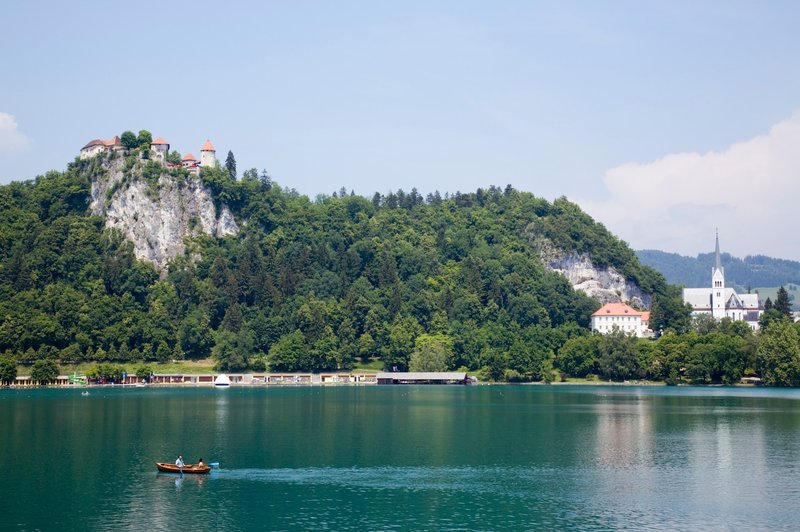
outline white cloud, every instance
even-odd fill
[[[800,250],[797,226],[800,201],[800,111],[787,119],[773,126],[767,134],[733,145],[721,152],[670,154],[650,163],[627,163],[606,171],[603,180],[610,197],[606,200],[577,200],[589,213],[636,249],[653,248],[690,255],[713,250],[715,226],[720,228],[721,249],[735,255],[764,254],[800,261]]]
[[[18,130],[18,125],[15,116],[4,112],[0,112],[0,154],[12,154],[21,152],[27,149],[31,145],[31,140]]]

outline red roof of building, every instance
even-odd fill
[[[98,145],[105,145],[103,140],[98,139],[94,139],[90,141],[81,149],[86,149],[93,146]]]
[[[121,146],[121,141],[119,136],[115,136],[111,138],[113,139],[103,141],[103,144],[108,147]]]
[[[634,308],[624,303],[611,303],[604,305],[594,313],[591,316],[640,316],[642,320],[649,321],[649,312],[643,312],[635,310]]]
[[[201,151],[215,151],[215,149],[212,143],[207,139],[203,146],[201,147]]]
[[[152,140],[151,145],[169,145],[169,142],[162,138],[163,137],[158,137],[153,141]]]
[[[183,156],[182,161],[196,161],[195,157],[190,153],[187,153],[187,154]]]

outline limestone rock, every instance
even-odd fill
[[[184,238],[203,234],[218,237],[238,234],[239,228],[230,210],[226,205],[222,205],[218,213],[210,192],[195,175],[181,181],[164,172],[160,173],[155,186],[137,174],[136,168],[125,172],[123,158],[108,161],[105,175],[93,180],[90,208],[94,215],[104,216],[106,227],[120,230],[133,244],[137,259],[153,263],[159,271],[164,271],[168,261],[185,253]]]
[[[559,273],[566,277],[575,290],[579,290],[596,299],[602,304],[620,302],[627,302],[637,308],[650,308],[651,302],[651,296],[645,293],[635,284],[629,281],[613,266],[603,268],[595,267],[589,254],[569,253],[555,247],[551,241],[539,236],[533,239],[531,243],[537,251],[544,265],[551,270]]]

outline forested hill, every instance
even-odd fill
[[[251,171],[237,180],[223,168],[205,169],[200,177],[218,205],[228,205],[242,229],[236,237],[195,236],[187,241],[185,255],[174,259],[162,275],[149,263],[136,261],[131,244],[119,233],[105,229],[103,217],[89,215],[91,181],[105,179],[109,161],[103,157],[71,163],[67,170],[0,187],[0,352],[25,364],[38,359],[112,361],[216,358],[220,369],[316,370],[351,367],[356,359],[380,359],[386,368],[421,368],[420,352],[426,355],[424,368],[483,368],[497,376],[508,370],[536,379],[568,338],[588,334],[589,316],[600,304],[573,289],[563,277],[544,268],[529,240],[542,237],[561,250],[590,253],[597,265],[613,265],[668,309],[676,296],[660,274],[640,265],[631,249],[564,198],[552,202],[506,187],[446,195],[399,191],[367,198],[345,193],[319,197],[314,202]],[[152,165],[127,155],[124,180],[106,193],[109,197],[144,179],[154,194],[169,181],[181,188],[191,179],[185,170],[154,170]],[[658,314],[669,321],[669,311]]]
[[[727,284],[737,287],[742,290],[758,287],[778,287],[791,283],[800,284],[800,262],[773,258],[760,255],[746,256],[743,260],[723,252],[721,256]],[[688,287],[700,287],[709,286],[711,270],[715,262],[714,253],[699,254],[696,258],[655,250],[640,250],[635,252],[642,264],[652,267],[662,273],[669,283],[684,285]]]

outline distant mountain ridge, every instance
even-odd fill
[[[726,253],[721,253],[722,264],[725,269],[726,283],[745,291],[749,288],[762,287],[776,287],[791,283],[800,284],[800,262],[769,257],[761,255],[746,256],[743,260]],[[680,284],[689,287],[701,287],[708,286],[710,282],[711,272],[715,260],[713,252],[699,254],[696,258],[655,250],[637,250],[635,253],[641,264],[651,267],[662,273],[670,284]]]

